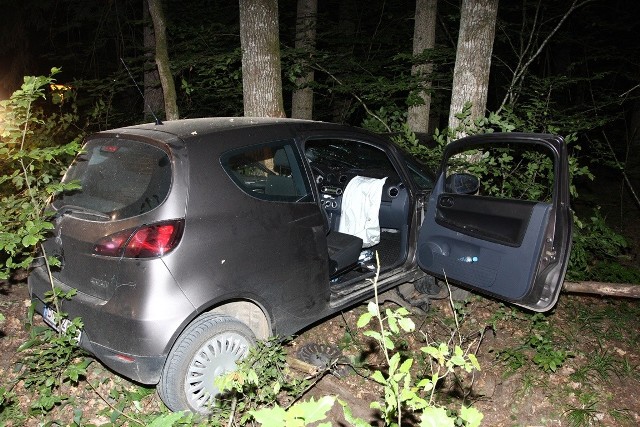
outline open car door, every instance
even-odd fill
[[[451,143],[446,147],[443,160],[419,235],[417,253],[419,266],[428,273],[458,285],[540,312],[549,310],[555,305],[565,276],[571,244],[571,214],[569,204],[569,181],[567,147],[562,137],[546,134],[492,133],[463,138]]]

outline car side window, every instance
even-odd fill
[[[481,150],[474,147],[469,147],[449,158],[446,164],[447,182],[447,191],[466,194],[549,203],[552,199],[554,186],[554,169],[553,154],[547,147],[536,144],[509,144],[496,142],[491,145],[484,145]],[[468,175],[472,175],[479,180],[479,184],[470,191],[465,190],[464,186],[474,184],[468,179]]]
[[[264,200],[294,202],[309,201],[313,200],[309,183],[302,170],[300,157],[294,144],[289,141],[280,141],[234,150],[223,154],[221,161],[222,165],[229,176],[238,186],[242,190],[249,195]]]
[[[413,181],[416,185],[420,191],[427,192],[432,190],[434,185],[433,178],[419,166],[413,162],[407,161],[407,167],[410,175]]]

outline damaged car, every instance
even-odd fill
[[[406,283],[420,284],[427,277],[438,277],[461,287],[536,311],[547,311],[556,304],[567,265],[571,239],[571,221],[566,143],[560,137],[546,134],[500,133],[471,136],[448,144],[438,173],[431,172],[383,136],[347,126],[304,120],[256,118],[202,118],[132,126],[98,133],[87,137],[82,151],[65,175],[64,181],[78,181],[81,189],[58,195],[51,205],[55,229],[42,248],[61,265],[52,270],[53,285],[65,291],[76,290],[74,298],[60,302],[59,310],[84,321],[78,344],[115,372],[142,384],[156,384],[160,397],[170,409],[207,412],[217,391],[213,379],[233,368],[255,342],[273,336],[287,337],[322,319],[373,297],[372,279],[379,266],[378,291],[383,292]],[[550,164],[548,193],[533,200],[489,194],[477,177],[458,164],[468,150],[487,156],[493,145],[507,149],[541,152]],[[29,277],[29,290],[37,310],[53,328],[63,328],[44,295],[52,288],[45,261],[36,261]]]

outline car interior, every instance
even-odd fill
[[[376,252],[379,259],[381,272],[391,269],[405,261],[408,243],[409,195],[407,189],[385,152],[379,148],[363,142],[334,139],[313,139],[305,143],[305,155],[311,167],[320,199],[320,205],[326,217],[327,237],[330,261],[332,266],[330,274],[332,291],[337,294],[348,293],[354,290],[353,284],[373,275],[376,267]],[[368,248],[363,248],[362,239],[342,232],[340,224],[344,206],[349,202],[345,197],[345,191],[349,183],[357,176],[370,178],[385,179],[377,212],[380,230],[379,242]]]
[[[380,263],[380,271],[384,272],[400,265],[405,261],[408,248],[408,224],[410,201],[407,189],[385,151],[366,142],[336,139],[312,139],[305,142],[304,153],[312,171],[321,209],[324,214],[329,258],[329,274],[332,292],[337,296],[348,294],[369,283],[361,279],[373,276],[376,269],[376,253]],[[311,190],[307,188],[292,145],[286,142],[263,145],[256,149],[231,151],[223,156],[222,162],[231,177],[241,189],[255,197],[266,200],[298,202],[310,200]],[[363,221],[375,216],[378,224],[375,230],[375,239],[371,242],[366,241],[344,226],[346,216],[344,210],[349,204],[359,207],[362,201],[368,201],[368,197],[358,200],[351,200],[347,188],[352,181],[371,181],[380,186],[366,218],[355,218]],[[355,228],[364,228],[356,223]]]

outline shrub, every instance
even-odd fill
[[[21,88],[13,93],[9,100],[0,101],[0,279],[6,279],[13,270],[28,267],[32,262],[36,247],[53,227],[45,210],[51,197],[55,194],[66,189],[77,188],[77,184],[72,183],[64,185],[60,183],[61,174],[71,159],[79,150],[79,136],[73,126],[76,116],[72,106],[68,109],[62,106],[64,96],[59,93],[47,103],[47,89],[56,81],[52,78],[59,70],[54,68],[49,76],[25,77]],[[76,133],[70,142],[60,145],[59,140],[67,139],[70,133]]]

